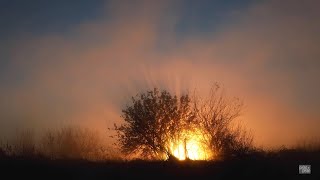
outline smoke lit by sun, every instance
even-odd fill
[[[205,136],[198,130],[194,130],[196,131],[183,131],[182,136],[179,138],[175,138],[175,140],[170,140],[169,147],[171,154],[180,160],[184,160],[188,159],[193,160],[207,160],[212,159],[213,155],[212,151],[210,151],[205,140]]]

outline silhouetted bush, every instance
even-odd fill
[[[202,129],[203,135],[207,138],[203,138],[208,141],[206,142],[218,157],[235,156],[240,156],[248,153],[253,150],[253,138],[252,134],[239,124],[238,118],[241,114],[243,106],[243,102],[238,98],[227,98],[223,90],[220,85],[216,83],[211,88],[208,96],[204,98],[200,97],[195,93],[193,100],[193,104],[195,115],[196,121],[196,125]]]
[[[298,141],[297,144],[292,147],[294,149],[298,150],[298,151],[315,152],[320,152],[320,139],[304,139],[306,140]]]
[[[36,145],[35,134],[33,130],[25,130],[18,132],[18,133],[13,142],[12,147],[12,148],[7,145],[8,150],[12,149],[10,153],[14,154],[16,156],[32,157],[36,155],[37,151],[36,150]]]
[[[169,157],[171,152],[167,145],[168,140],[180,135],[182,129],[188,125],[186,121],[192,121],[193,117],[190,105],[190,99],[188,95],[183,95],[180,97],[174,96],[166,91],[159,91],[156,87],[153,91],[149,91],[145,93],[142,93],[136,97],[132,97],[132,105],[126,107],[122,112],[123,112],[122,116],[126,123],[119,126],[115,125],[115,128],[118,133],[118,145],[120,146],[123,153],[128,154],[141,153],[144,158],[158,158],[162,159],[165,157]]]
[[[112,159],[116,159],[118,160],[122,158],[120,153],[115,151],[112,147],[105,143],[105,139],[96,131],[84,128],[74,127],[69,126],[59,129],[46,131],[45,133],[39,136],[36,140],[34,131],[29,130],[25,130],[18,132],[12,142],[2,143],[0,145],[0,157],[14,157],[37,158],[62,159],[83,159],[93,161],[100,161]]]
[[[232,99],[226,97],[218,84],[215,84],[212,88],[208,97],[203,99],[195,93],[192,99],[188,93],[179,97],[171,94],[166,90],[160,91],[156,88],[152,91],[138,94],[136,97],[132,97],[132,104],[127,105],[123,110],[123,115],[124,123],[116,126],[118,145],[125,154],[139,154],[144,158],[154,158],[156,159],[166,157],[167,159],[173,156],[172,148],[170,150],[170,143],[180,143],[184,141],[185,153],[188,149],[186,147],[187,141],[194,136],[198,137],[199,144],[204,147],[207,151],[212,151],[215,157],[238,156],[248,153],[253,149],[253,136],[237,122],[243,106],[243,102],[236,98]]]
[[[42,136],[41,141],[41,152],[46,156],[53,159],[77,159],[98,160],[102,160],[108,158],[108,150],[105,144],[102,143],[103,141],[99,135],[98,132],[87,129],[83,129],[74,127],[66,127],[59,130],[49,130]]]

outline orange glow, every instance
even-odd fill
[[[180,160],[190,159],[193,160],[207,160],[212,159],[213,155],[212,151],[208,148],[205,142],[204,136],[201,134],[199,130],[195,130],[197,131],[184,131],[182,134],[182,138],[177,138],[177,140],[171,140],[169,144],[169,149],[174,156]]]

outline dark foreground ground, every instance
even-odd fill
[[[251,155],[229,160],[206,162],[200,161],[178,162],[151,162],[141,161],[119,162],[108,161],[106,162],[92,162],[77,160],[49,160],[36,158],[0,157],[0,179],[198,179],[275,179],[316,179],[320,180],[320,153],[283,152],[269,155]],[[306,164],[311,165],[311,174],[307,175],[299,175],[299,165]]]

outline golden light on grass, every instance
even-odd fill
[[[188,159],[193,160],[207,160],[212,159],[213,155],[212,151],[208,148],[205,138],[199,130],[194,130],[196,131],[183,131],[182,136],[179,137],[181,138],[175,138],[175,140],[171,140],[169,144],[169,149],[171,152],[171,154],[180,160],[184,160]]]

